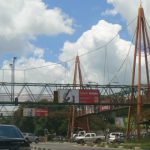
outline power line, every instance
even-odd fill
[[[119,34],[120,30],[115,36],[106,43],[103,45],[99,46],[96,48],[92,50],[79,55],[79,57],[81,57],[87,55],[96,51],[98,51],[104,48],[110,44]],[[28,68],[25,70],[30,70],[31,69],[32,70],[33,69],[46,67],[55,65],[56,64],[52,64],[50,65],[40,66],[38,67]],[[60,63],[66,63],[72,61],[74,61],[74,58],[70,58],[72,59],[69,59],[65,61],[61,61],[58,63],[62,64]],[[132,21],[128,23],[127,26],[127,27],[135,21],[136,17],[132,20],[130,20]]]
[[[113,78],[111,79],[109,83],[111,83],[116,77],[117,79],[117,75],[122,68],[126,60],[129,55],[129,53],[131,49],[132,43],[135,36],[136,31],[136,29],[132,38],[128,52],[124,60],[121,64]]]
[[[96,51],[98,51],[110,44],[119,34],[120,30],[112,39],[105,44],[99,47],[98,47],[91,51],[83,53],[84,54],[79,55],[79,57],[81,57],[87,55]],[[70,58],[72,59],[69,59],[65,61],[61,61],[56,64],[47,65],[36,67],[23,69],[26,70],[31,70],[41,68],[52,66],[56,66],[62,64],[62,63],[66,63],[72,61],[74,61],[74,58]]]
[[[120,31],[116,34],[116,35],[105,44],[98,47],[90,51],[84,53],[78,56],[80,57],[90,54],[94,52],[99,51],[106,47],[107,46],[118,36]],[[67,63],[74,60],[74,58],[70,58],[72,59],[69,59],[65,61],[61,61],[57,63],[53,64],[47,65],[36,67],[29,68],[23,69],[14,69],[20,71],[24,71],[36,69],[43,68],[51,66],[55,66],[60,65],[63,63]],[[134,18],[131,22],[126,25],[128,26],[134,22],[136,18]],[[1,70],[12,70],[10,69],[0,69]]]

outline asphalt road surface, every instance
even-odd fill
[[[37,149],[44,150],[112,150],[109,148],[105,148],[95,147],[85,146],[87,145],[83,146],[75,143],[53,143],[47,142],[49,143],[42,143],[36,144],[32,144],[32,150],[36,149],[37,150]],[[116,150],[120,150],[122,149],[118,149]],[[114,150],[114,149],[115,148],[111,149]]]

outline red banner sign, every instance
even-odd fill
[[[111,106],[109,105],[101,105],[99,109],[100,112],[103,111],[111,110]],[[100,102],[106,103],[110,103],[111,101],[111,99],[109,98],[105,98],[107,99],[104,99]]]
[[[79,99],[80,103],[86,103],[90,104],[91,103],[92,104],[100,102],[99,101],[99,90],[92,90],[83,89],[79,90]]]
[[[48,109],[44,109],[38,108],[37,110],[36,108],[35,115],[35,116],[39,116],[40,117],[44,116],[44,117],[48,116]]]

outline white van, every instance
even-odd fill
[[[108,141],[109,143],[118,142],[123,142],[124,140],[124,134],[121,132],[112,132],[109,134]]]

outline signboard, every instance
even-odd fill
[[[24,108],[23,111],[23,116],[28,117],[33,117],[37,116],[41,117],[44,116],[44,117],[48,116],[48,109],[42,108]]]
[[[83,89],[79,90],[79,97],[80,103],[87,103],[92,104],[100,102],[99,101],[99,90],[92,90]]]
[[[111,110],[111,105],[101,105],[99,108],[100,112],[105,111]],[[101,103],[110,103],[111,101],[111,99],[110,98],[106,98],[102,100],[101,99]]]
[[[118,127],[125,127],[124,121],[123,117],[116,117],[115,120],[115,125]]]
[[[63,89],[65,90],[58,90],[58,102],[61,103],[80,103],[91,104],[98,103],[99,101],[99,90],[85,89],[67,89],[69,90]]]
[[[94,113],[95,112],[94,107],[93,105],[88,105],[84,106],[78,106],[77,108],[77,112],[78,116],[81,116]]]
[[[90,114],[94,113],[94,106],[92,105],[87,105],[89,106],[85,106],[85,114]]]
[[[48,116],[48,109],[46,109],[38,108],[37,110],[36,108],[35,115],[35,116],[44,117]]]
[[[35,108],[24,108],[23,111],[23,116],[27,117],[31,117],[35,116]]]
[[[61,103],[79,103],[79,90],[70,89],[66,90],[67,89],[63,90],[58,90],[58,102]]]

